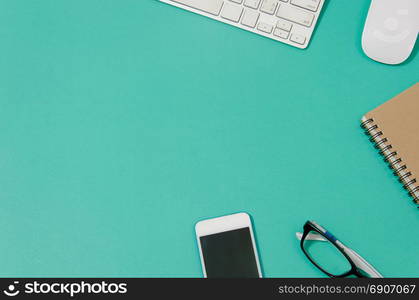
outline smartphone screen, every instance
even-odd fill
[[[255,251],[253,245],[249,226],[248,227],[202,236],[200,238],[202,253],[205,264],[205,268],[208,278],[260,278],[259,274]]]

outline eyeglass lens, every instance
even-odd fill
[[[325,239],[321,240],[317,239],[315,240],[307,238],[303,242],[303,247],[305,251],[315,263],[327,272],[333,275],[337,276],[347,272],[351,269],[351,265],[347,259],[339,249],[331,242]],[[314,231],[310,231],[308,236],[311,234],[318,236],[318,233]]]

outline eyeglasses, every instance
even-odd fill
[[[376,278],[382,278],[383,276],[373,267],[358,254],[353,250],[346,246],[328,231],[313,221],[307,221],[304,226],[304,232],[302,233],[297,232],[297,237],[301,242],[301,247],[304,253],[311,262],[319,269],[330,277],[346,277],[350,276]]]

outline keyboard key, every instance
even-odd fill
[[[240,4],[244,1],[242,0],[230,0],[230,1]]]
[[[292,24],[291,23],[281,19],[277,22],[277,27],[281,29],[289,32],[291,30],[292,26]]]
[[[250,8],[257,9],[259,7],[260,1],[261,0],[245,0],[244,3],[244,5]]]
[[[278,10],[277,15],[278,17],[300,24],[309,27],[312,25],[314,18],[314,14],[304,11],[302,9],[291,7],[293,6],[285,5],[281,5]]]
[[[219,14],[224,1],[222,0],[210,0],[212,1],[204,0],[171,0],[173,1],[190,7],[193,8],[218,16]]]
[[[269,24],[261,22],[258,25],[257,29],[263,32],[267,33],[271,33],[273,29],[273,26]]]
[[[317,11],[318,7],[320,3],[320,0],[291,0],[291,4],[304,8],[310,10],[314,12]]]
[[[305,42],[306,38],[304,36],[297,34],[292,34],[290,38],[290,40],[296,43],[301,44],[303,45]]]
[[[260,10],[261,11],[265,13],[273,15],[274,14],[278,3],[277,0],[263,0]]]
[[[274,31],[274,35],[284,39],[287,39],[289,35],[289,32],[283,30],[278,28],[277,27]]]
[[[260,15],[257,11],[251,10],[245,10],[245,12],[241,23],[246,26],[253,28],[255,27]]]
[[[221,13],[221,17],[223,17],[223,18],[234,22],[238,22],[242,14],[243,10],[244,9],[240,6],[233,4],[229,3],[225,3],[223,9]]]

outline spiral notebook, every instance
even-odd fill
[[[395,97],[382,105],[366,114],[362,119],[361,124],[366,133],[389,165],[393,169],[395,176],[397,176],[416,204],[419,204],[419,82],[415,85]]]

